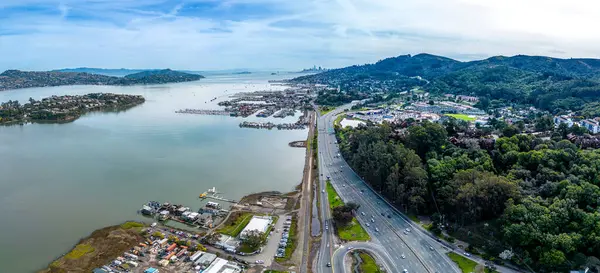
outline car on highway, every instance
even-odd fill
[[[264,264],[264,261],[262,260],[258,260],[254,263],[259,264]]]
[[[374,231],[379,232],[379,229],[377,228],[374,229],[376,230]]]
[[[381,215],[384,216],[385,216],[385,213],[381,212]]]
[[[387,218],[391,218],[391,214],[390,216],[388,213]]]
[[[401,256],[402,259],[405,259],[406,257],[403,253]]]
[[[368,223],[365,224],[367,225],[365,226],[370,227],[370,224]]]
[[[325,193],[325,190],[322,190],[322,193]]]
[[[329,261],[326,265],[327,267],[331,267],[331,263]]]
[[[411,232],[410,228],[406,228],[405,231],[407,232]]]
[[[408,272],[406,268],[405,270],[404,268],[403,273],[407,273]]]
[[[371,222],[374,223],[375,223],[375,221],[372,217]]]
[[[431,246],[428,248],[433,251],[435,249]]]
[[[469,257],[472,255],[466,252],[465,252],[462,254],[468,257]]]
[[[354,248],[351,246],[350,246],[346,249],[351,250]]]
[[[366,214],[363,212],[361,212],[361,215],[365,216]]]

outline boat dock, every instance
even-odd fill
[[[223,210],[222,210],[220,204],[215,202],[209,202],[203,207],[202,207],[196,212],[189,207],[182,205],[175,205],[168,202],[162,203],[151,201],[141,207],[143,208],[137,212],[143,215],[161,221],[174,221],[194,227],[201,228],[211,228],[220,222],[228,212]],[[209,198],[214,198],[221,201],[229,201],[229,200],[215,196],[206,196]]]
[[[218,110],[200,109],[183,109],[175,111],[175,113],[189,114],[206,115],[216,115],[231,116],[233,112],[222,110]]]
[[[237,203],[237,201],[236,200],[228,199],[221,197],[217,195],[218,193],[215,187],[211,187],[213,188],[209,188],[208,191],[201,194],[198,196],[202,199],[206,199],[207,198],[220,201],[232,203]]]
[[[220,201],[232,203],[237,203],[237,201],[232,199],[229,199],[222,197],[219,196],[215,193],[211,195],[210,195],[205,192],[205,193],[200,194],[199,198],[200,197],[202,199],[206,199],[206,198],[215,200]]]
[[[221,201],[232,203],[237,203],[237,201],[232,199],[227,199],[222,197],[216,196],[207,196],[206,198],[212,199],[216,200]]]

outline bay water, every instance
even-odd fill
[[[245,75],[214,76],[194,82],[147,86],[71,86],[23,89],[0,92],[0,101],[19,100],[22,104],[31,97],[37,100],[53,95],[70,95],[100,92],[144,95],[146,103],[123,112],[113,113],[90,113],[73,122],[64,124],[33,124],[0,127],[0,272],[33,272],[43,268],[50,262],[73,247],[78,241],[96,229],[130,220],[149,220],[135,213],[148,200],[183,204],[197,210],[203,203],[198,199],[199,194],[214,186],[225,197],[236,200],[249,193],[271,190],[285,192],[290,191],[301,182],[305,150],[287,146],[290,141],[306,139],[307,130],[282,131],[238,128],[238,124],[244,120],[252,121],[295,122],[300,114],[283,119],[250,117],[245,119],[221,116],[205,116],[174,113],[179,109],[189,108],[218,109],[217,103],[235,93],[262,90],[280,90],[284,87],[269,84],[268,80],[284,78],[279,75],[253,74]]]

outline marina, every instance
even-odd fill
[[[269,88],[266,82],[271,76],[252,74],[243,79],[236,77],[211,78],[204,81],[164,85],[159,88],[144,86],[70,86],[24,89],[0,92],[1,101],[17,100],[25,103],[30,97],[37,100],[54,95],[83,95],[91,93],[105,93],[143,95],[147,102],[124,112],[97,112],[85,115],[73,122],[65,124],[28,124],[24,126],[0,126],[1,172],[5,178],[0,181],[0,194],[6,205],[0,208],[4,223],[0,227],[0,241],[13,247],[0,251],[0,272],[35,272],[48,264],[50,258],[66,252],[82,238],[99,227],[130,220],[154,221],[136,212],[150,200],[167,201],[188,206],[195,212],[208,201],[220,202],[226,210],[229,204],[215,199],[199,200],[199,194],[214,186],[227,191],[223,198],[238,200],[248,193],[268,190],[289,191],[301,180],[305,151],[289,148],[287,143],[307,137],[304,130],[277,131],[257,130],[240,130],[238,119],[211,115],[202,116],[174,113],[179,109],[210,109],[204,102],[222,95],[225,89],[232,93]],[[23,237],[45,242],[44,246],[33,248],[20,244]],[[169,220],[168,225],[193,229],[197,228]],[[78,218],[79,225],[65,225]],[[265,157],[256,161],[257,153]],[[29,201],[24,206],[24,195]]]
[[[231,112],[222,110],[213,110],[195,109],[183,109],[175,111],[175,113],[182,114],[187,114],[206,115],[216,115],[231,116],[232,114]]]
[[[219,224],[223,217],[227,215],[228,210],[223,209],[220,203],[214,202],[208,202],[202,207],[195,211],[188,207],[183,205],[166,202],[162,203],[155,201],[149,201],[137,212],[143,215],[163,222],[172,220],[190,226],[200,228],[209,229]],[[216,200],[235,203],[235,200],[230,200],[217,196],[213,186],[212,191],[213,195],[208,195],[208,191],[200,195],[201,198],[212,198]]]

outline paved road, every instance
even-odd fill
[[[383,266],[386,272],[394,272],[398,271],[393,269],[399,268],[393,261],[384,248],[379,245],[371,243],[365,242],[352,242],[338,248],[333,254],[333,260],[335,261],[332,268],[336,272],[340,272],[347,273],[347,269],[345,265],[345,260],[348,255],[349,251],[354,251],[359,249],[367,252],[373,256],[376,260],[378,265]]]
[[[333,126],[333,122],[337,114],[350,106],[346,105],[320,117],[318,121],[318,138],[320,173],[320,183],[321,189],[325,189],[325,181],[329,175],[332,184],[342,199],[347,202],[351,201],[361,205],[357,217],[359,221],[368,231],[374,243],[382,246],[388,254],[395,266],[390,272],[401,272],[404,268],[410,272],[426,272],[430,273],[439,272],[449,273],[454,272],[460,272],[456,266],[445,254],[448,250],[442,245],[424,233],[420,229],[416,229],[395,211],[364,183],[362,179],[356,175],[343,159],[338,155],[339,151],[336,143]],[[334,246],[331,239],[332,235],[331,229],[324,231],[320,252],[318,258],[318,272],[333,272],[325,265],[331,262]],[[327,203],[326,194],[322,193],[321,209],[326,223],[330,221],[330,215],[328,207],[323,208]],[[407,227],[411,230],[407,234],[403,232]]]
[[[309,156],[305,165],[305,168],[308,168],[308,172],[306,172],[302,186],[302,196],[301,200],[304,211],[303,219],[302,252],[302,258],[300,268],[300,273],[306,273],[309,265],[308,265],[310,230],[309,232],[311,221],[311,194],[312,196],[311,188],[314,187],[311,183],[312,181],[313,159],[313,152],[308,150]],[[314,133],[314,125],[316,121],[317,116],[311,114],[311,121],[309,129],[308,139],[312,140]]]

